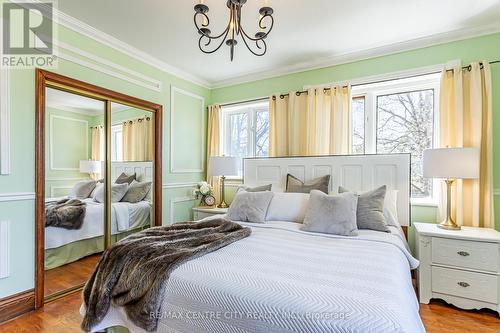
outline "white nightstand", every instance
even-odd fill
[[[226,214],[228,210],[227,208],[220,208],[200,207],[194,207],[193,210],[193,217],[194,221],[196,221],[200,220],[209,216],[224,214]]]
[[[428,304],[431,298],[438,298],[463,309],[475,309],[488,308],[500,312],[500,233],[492,229],[465,227],[458,231],[439,229],[436,224],[420,223],[414,223],[416,231],[416,251],[417,257],[420,261],[417,278],[420,303]]]

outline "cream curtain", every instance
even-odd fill
[[[153,128],[151,118],[147,117],[126,121],[123,124],[122,138],[123,138],[122,152],[124,161],[152,161],[154,156],[153,149],[154,151],[153,140]]]
[[[270,156],[306,156],[336,154],[349,154],[351,150],[352,131],[351,110],[351,86],[332,86],[327,90],[322,87],[309,89],[307,94],[298,95],[294,90],[282,98],[278,95],[270,97]]]
[[[207,175],[210,174],[210,157],[215,156],[220,156],[221,152],[220,142],[221,140],[221,109],[220,105],[211,105],[208,109],[208,124],[207,147]],[[209,184],[213,187],[214,193],[217,203],[219,203],[221,195],[220,190],[220,184],[219,177],[209,177],[207,176]]]
[[[91,128],[91,160],[96,161],[104,161],[104,143],[103,126],[96,126]],[[102,175],[98,174],[90,174],[91,179],[97,179]]]
[[[458,180],[452,192],[454,206],[451,211],[456,212],[454,217],[457,224],[461,225],[494,228],[492,157],[492,97],[490,65],[485,61],[483,67],[478,63],[472,63],[466,70],[458,66],[450,70],[443,70],[440,89],[440,147],[476,147],[480,149],[480,180]],[[440,211],[444,213],[444,205],[441,201]]]

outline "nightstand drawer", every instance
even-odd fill
[[[498,276],[492,275],[458,270],[439,267],[432,267],[432,290],[433,292],[482,301],[492,303],[497,303],[498,299]]]
[[[498,244],[493,243],[470,241],[432,237],[432,263],[461,267],[487,271],[498,272]]]

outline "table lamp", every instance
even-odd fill
[[[227,208],[228,206],[225,201],[225,176],[236,176],[238,173],[238,158],[234,157],[224,156],[211,156],[210,159],[210,172],[209,176],[221,176],[221,203],[216,207],[221,208]]]
[[[94,175],[97,177],[98,174],[102,174],[103,164],[103,162],[101,161],[85,160],[81,160],[79,163],[79,171],[82,173],[87,173],[92,176]]]
[[[456,224],[451,215],[451,188],[455,179],[475,179],[479,178],[479,163],[480,151],[476,148],[441,148],[437,149],[425,149],[423,155],[423,176],[426,178],[436,178],[443,179],[447,186],[446,207],[446,218],[437,226],[441,228],[451,230],[460,230],[460,226]]]

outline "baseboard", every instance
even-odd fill
[[[0,323],[4,322],[31,311],[35,309],[35,302],[34,289],[23,292],[4,298],[0,299]]]

